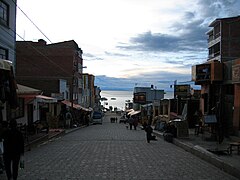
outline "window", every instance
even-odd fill
[[[9,7],[6,3],[1,0],[0,1],[0,23],[6,26],[10,25],[9,24]]]
[[[8,57],[8,50],[0,47],[0,59],[6,59],[7,61]]]

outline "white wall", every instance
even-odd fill
[[[59,92],[64,95],[64,97],[62,98],[67,99],[66,95],[67,93],[65,92],[68,92],[69,95],[69,88],[67,86],[67,80],[61,79],[59,81],[60,84],[59,85],[60,90],[59,88]]]

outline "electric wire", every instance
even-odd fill
[[[27,41],[22,37],[15,31],[10,28],[17,36],[23,40],[23,41],[28,42],[29,45],[34,49],[41,55],[44,57],[50,62],[60,69],[64,72],[68,74],[69,74],[68,72],[63,69],[63,68],[59,66],[48,57],[46,56],[36,48],[35,47],[31,45],[31,43]],[[16,1],[12,0],[12,1],[15,5],[23,14],[37,29],[48,41],[52,43],[52,42],[45,34],[31,19],[17,4]],[[102,79],[98,78],[98,81],[103,82],[105,82]],[[64,47],[63,45],[62,47]],[[16,50],[15,51],[16,53]]]
[[[14,0],[11,1],[15,4],[15,5],[24,15],[38,30],[47,40],[48,38],[48,41],[52,43],[52,42],[43,32],[29,17],[17,4]]]
[[[42,56],[48,60],[48,62],[52,63],[53,65],[61,70],[69,76],[73,76],[63,68],[56,63],[47,56],[40,51],[29,42],[27,41],[25,41],[26,40],[22,37],[15,31],[11,28],[8,28],[12,31],[20,38],[24,41],[27,42],[29,46],[30,46],[37,52]],[[6,30],[3,31],[7,32]],[[11,35],[13,37],[10,33],[8,34]],[[15,51],[16,53],[16,50]]]

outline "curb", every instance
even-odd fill
[[[47,134],[32,141],[27,144],[24,145],[25,151],[30,151],[32,147],[33,148],[36,147],[44,142],[50,141],[52,139],[57,138],[61,136],[65,136],[63,135],[68,134],[77,130],[81,129],[85,127],[87,127],[87,125],[83,125],[85,126],[76,127],[78,128],[68,129],[69,130],[64,129],[64,130],[58,133],[56,133],[53,135]]]
[[[49,134],[47,134],[34,140],[30,142],[29,142],[26,144],[24,146],[25,151],[30,151],[31,149],[31,148],[35,147],[45,141],[49,139]]]
[[[198,145],[192,145],[185,143],[178,139],[174,138],[173,140],[173,144],[189,152],[198,157],[211,164],[229,174],[239,179],[240,179],[240,172],[238,169],[227,163],[226,163],[217,157],[217,156]],[[163,138],[163,134],[155,131],[152,132],[159,137]]]

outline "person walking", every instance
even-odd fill
[[[130,126],[130,130],[132,130],[132,128],[134,120],[131,116],[128,120],[129,126]]]
[[[155,140],[156,142],[156,136],[154,136],[152,135],[153,129],[151,126],[151,124],[148,124],[145,129],[146,133],[147,141],[149,144],[151,140]]]
[[[138,125],[138,118],[136,117],[134,117],[133,125],[134,127],[134,129],[135,131]]]
[[[12,180],[17,180],[18,174],[18,170],[20,158],[24,155],[24,139],[22,134],[17,128],[17,123],[15,119],[14,119],[10,121],[9,125],[9,129],[4,132],[3,136],[3,140],[4,152],[3,154],[4,162],[6,173],[8,180],[14,179]]]

